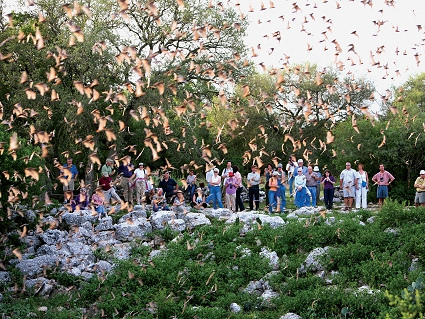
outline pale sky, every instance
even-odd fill
[[[380,94],[392,85],[400,85],[412,75],[425,72],[425,1],[413,0],[383,1],[355,0],[318,0],[314,1],[278,0],[273,1],[249,0],[234,0],[237,8],[247,16],[252,22],[248,31],[247,44],[258,56],[253,58],[257,65],[261,63],[278,68],[282,67],[284,62],[295,63],[310,62],[325,67],[338,62],[343,63],[345,72],[359,76],[363,76],[374,81]],[[336,44],[342,51],[336,56]],[[394,7],[385,3],[395,2]],[[277,38],[278,33],[281,38],[280,44]],[[354,52],[348,50],[354,46]]]

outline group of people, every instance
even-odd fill
[[[286,173],[280,162],[275,169],[272,164],[268,164],[264,171],[266,198],[266,208],[270,213],[277,212],[286,212],[286,189],[289,189],[289,196],[294,198],[294,202],[297,208],[308,206],[317,206],[322,186],[325,209],[332,210],[336,179],[328,168],[321,176],[319,166],[304,166],[304,161],[300,158],[297,162],[292,154],[286,166]],[[127,155],[118,168],[119,183],[123,190],[124,201],[134,205],[134,190],[136,203],[140,204],[145,201],[151,203],[154,211],[172,209],[176,211],[184,211],[185,197],[177,183],[166,170],[156,189],[151,186],[148,180],[149,173],[145,168],[143,163],[139,163],[136,169],[131,162],[131,158]],[[186,179],[186,189],[191,207],[202,209],[212,204],[214,209],[223,208],[222,196],[225,198],[225,206],[233,212],[246,210],[241,195],[243,188],[243,179],[238,166],[232,166],[232,161],[227,161],[226,166],[221,173],[216,166],[208,166],[205,178],[207,186],[203,183],[199,183],[193,170],[190,171]],[[84,187],[80,187],[80,193],[73,198],[75,180],[78,175],[78,170],[72,162],[72,158],[68,158],[67,163],[63,165],[61,177],[65,180],[63,186],[65,203],[69,201],[73,210],[87,208],[91,203],[101,218],[106,212],[105,207],[111,199],[119,203],[123,203],[114,186],[113,176],[116,172],[114,166],[115,160],[107,159],[101,170],[101,177],[98,182],[99,186],[90,200]],[[369,178],[363,164],[358,164],[357,171],[351,167],[351,163],[347,162],[345,168],[340,174],[339,183],[344,199],[344,210],[349,211],[353,209],[367,208],[367,193],[369,189]],[[250,210],[259,210],[261,176],[256,165],[251,165],[251,171],[246,177]],[[371,179],[377,187],[377,196],[380,208],[388,194],[388,187],[394,180],[393,175],[386,171],[384,165],[380,163],[379,170]],[[420,175],[415,182],[416,193],[415,200],[415,206],[425,206],[425,170],[421,170]]]

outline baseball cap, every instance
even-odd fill
[[[420,172],[421,176],[423,174],[425,174],[425,170],[421,170]]]
[[[313,171],[318,172],[319,171],[319,167],[318,166],[314,166],[314,167]]]
[[[280,168],[284,167],[283,166],[282,163],[279,163],[277,167]]]
[[[303,160],[302,159],[298,159],[297,163],[298,162],[299,163],[303,163]]]

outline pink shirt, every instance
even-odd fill
[[[386,186],[388,185],[390,181],[394,180],[394,177],[387,171],[382,172],[384,173],[379,172],[373,176],[372,180],[381,186]]]

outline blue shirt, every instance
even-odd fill
[[[72,163],[70,168],[68,168],[68,165],[69,164],[64,164],[63,167],[65,170],[67,167],[71,172],[72,174],[71,179],[74,179],[75,177],[78,173],[78,171],[75,165],[73,164]],[[68,176],[63,176],[66,178],[68,178]]]

